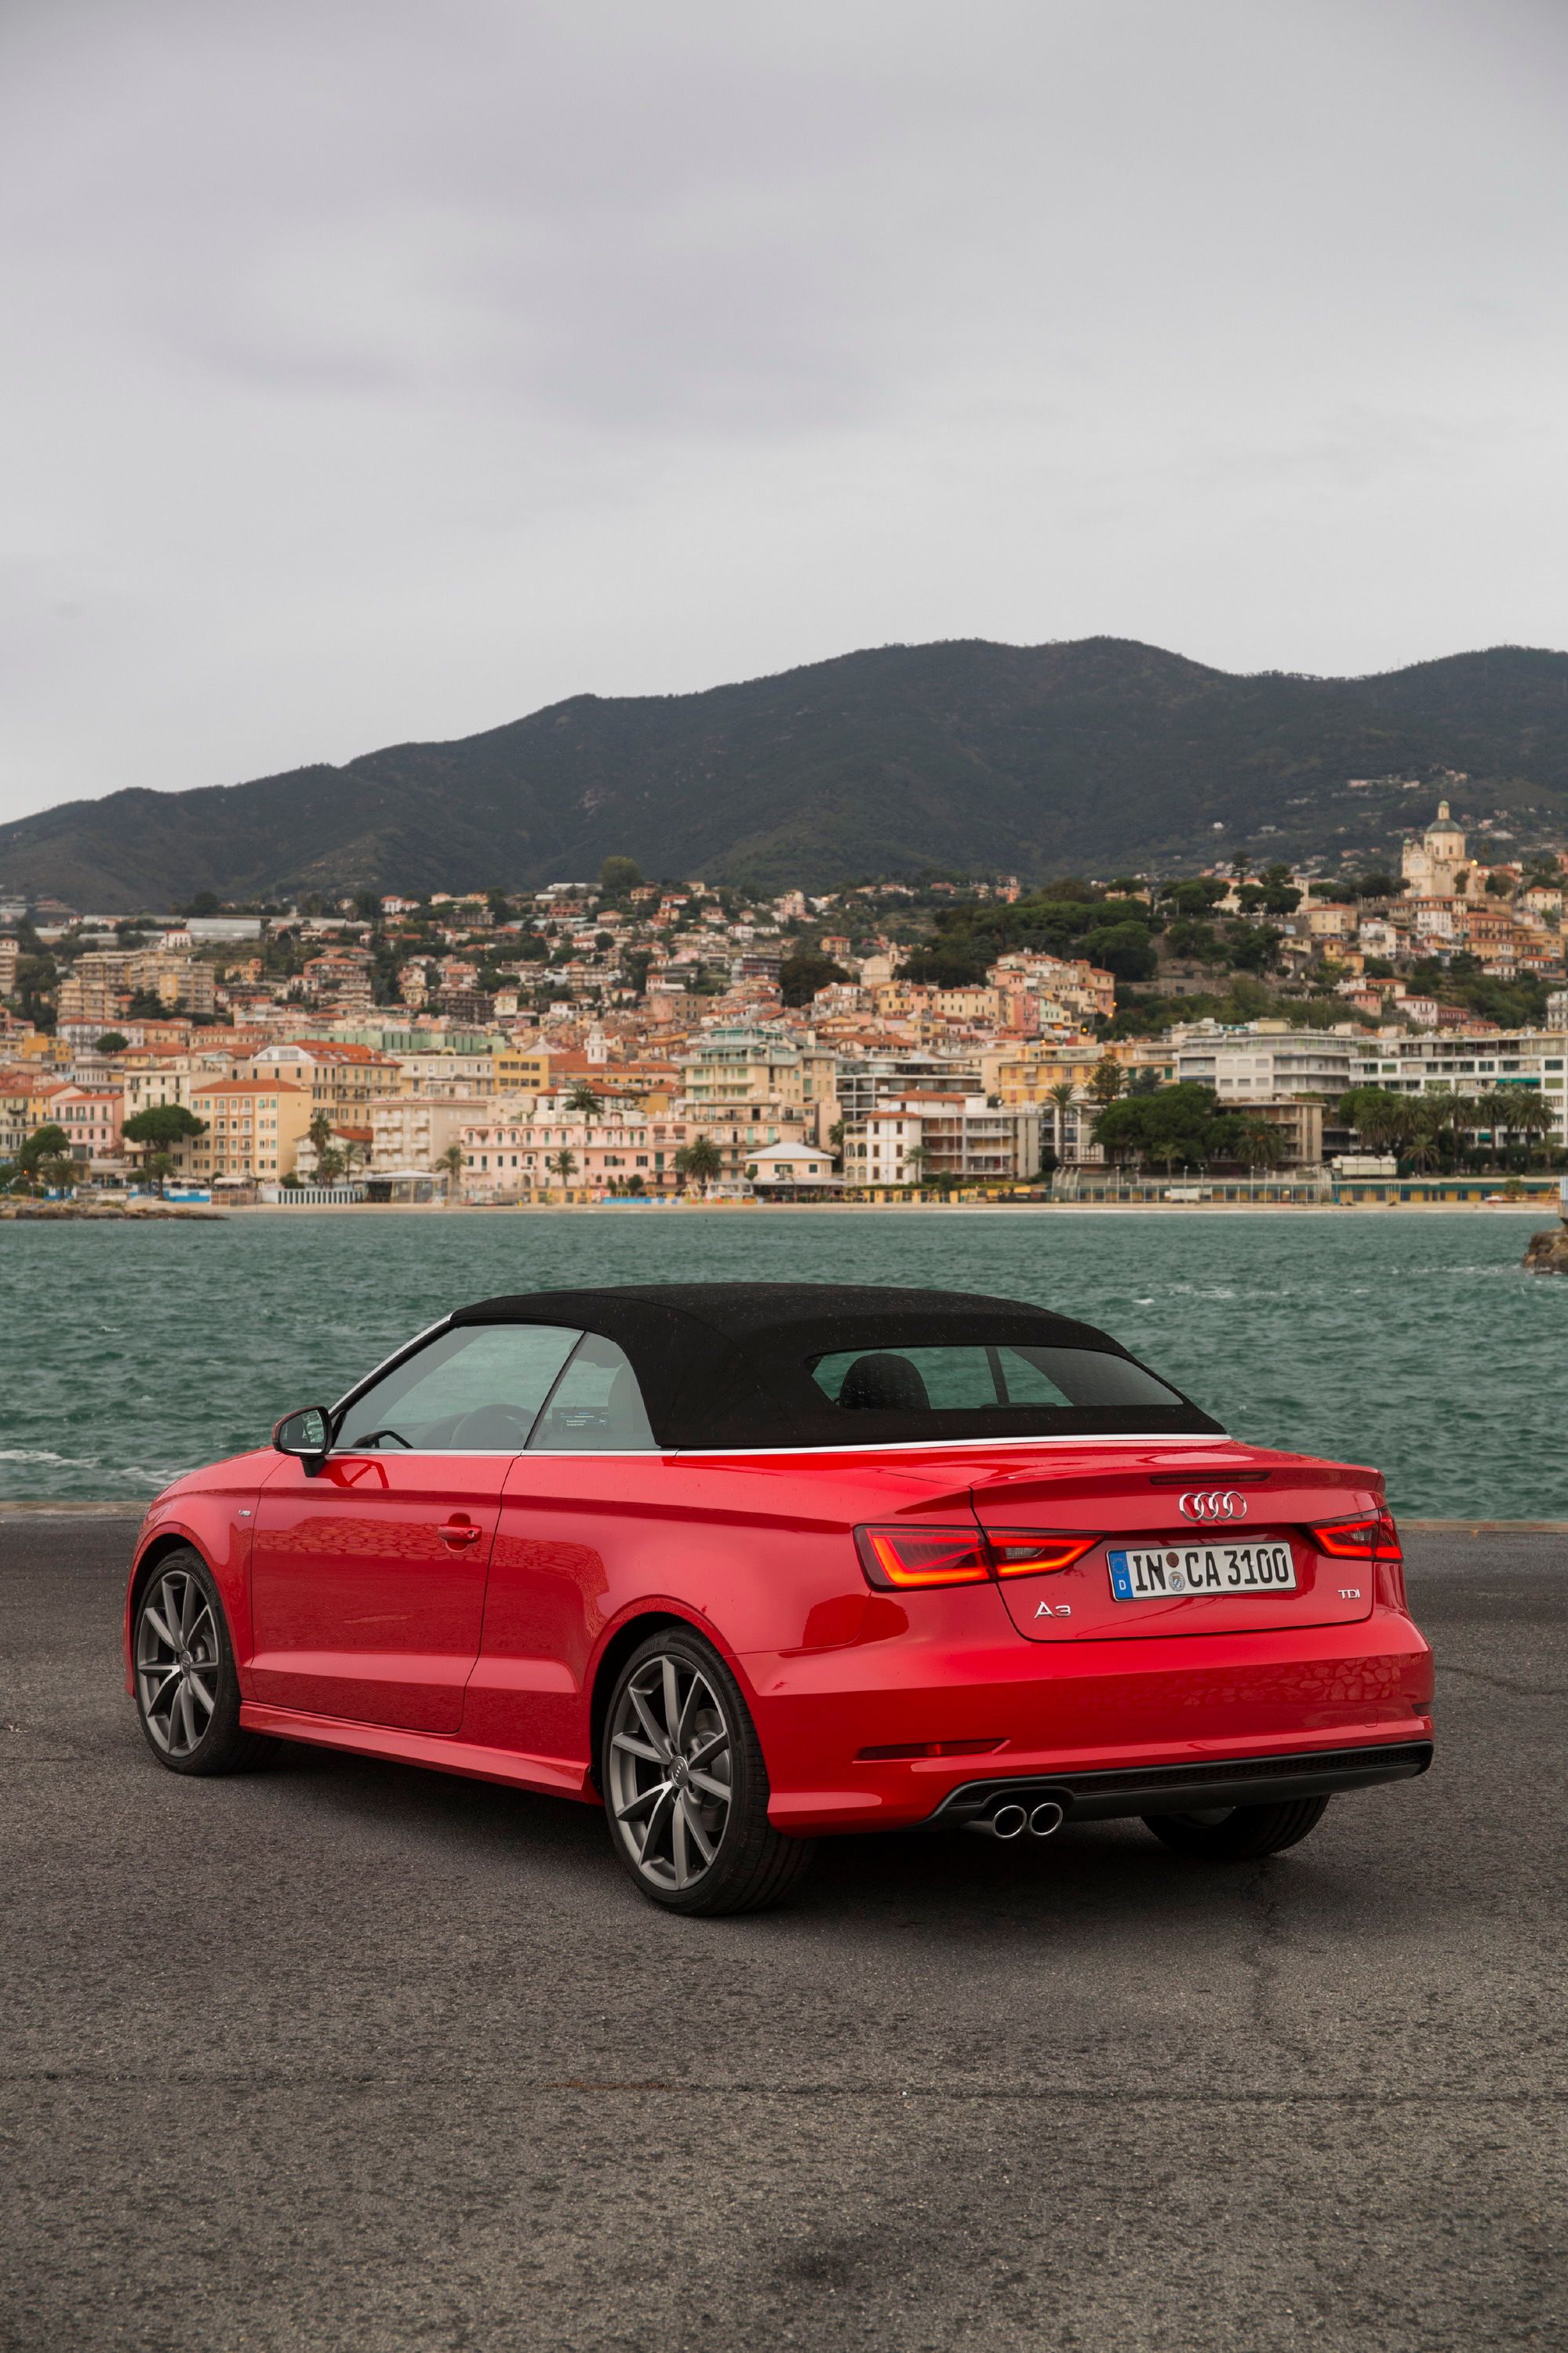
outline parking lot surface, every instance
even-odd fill
[[[1439,1761],[1422,1781],[1340,1799],[1304,1846],[1259,1866],[1193,1867],[1129,1823],[1081,1828],[1024,1852],[971,1836],[834,1841],[794,1909],[736,1922],[687,1923],[647,1906],[613,1864],[596,1813],[493,1788],[305,1749],[257,1776],[193,1782],[161,1772],[143,1746],[119,1678],[117,1609],[132,1520],[0,1519],[0,1835],[4,1847],[0,2347],[347,2353],[514,2347],[657,2353],[767,2346],[1198,2353],[1198,2348],[1559,2348],[1568,2337],[1563,2048],[1568,1553],[1553,1535],[1415,1538],[1411,1590],[1439,1655]]]

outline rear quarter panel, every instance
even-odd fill
[[[685,1618],[707,1634],[747,1682],[748,1655],[803,1657],[908,1630],[896,1597],[872,1594],[859,1565],[852,1531],[861,1520],[913,1516],[969,1524],[969,1464],[895,1456],[825,1461],[822,1455],[741,1457],[535,1455],[519,1456],[506,1486],[492,1562],[482,1642],[463,1718],[463,1738],[578,1762],[589,1759],[589,1694],[598,1662],[617,1631],[637,1618],[660,1612]],[[993,1590],[986,1593],[999,1641],[1011,1633]]]

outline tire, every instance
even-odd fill
[[[1314,1829],[1330,1805],[1329,1797],[1315,1797],[1279,1803],[1143,1817],[1145,1825],[1159,1840],[1178,1852],[1199,1861],[1255,1861],[1293,1847]]]
[[[600,1781],[612,1847],[643,1896],[669,1910],[706,1917],[751,1912],[779,1904],[793,1894],[810,1868],[814,1844],[780,1835],[768,1820],[769,1785],[757,1733],[736,1679],[713,1646],[688,1628],[665,1626],[642,1641],[616,1677],[601,1736]]]
[[[276,1756],[277,1742],[240,1728],[240,1693],[229,1635],[217,1583],[205,1561],[193,1549],[184,1548],[163,1556],[147,1576],[137,1599],[132,1628],[133,1680],[139,1724],[159,1764],[177,1774],[206,1776],[252,1769]]]

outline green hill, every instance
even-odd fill
[[[228,787],[116,793],[0,826],[0,887],[46,892],[105,913],[165,907],[208,889],[228,899],[364,886],[414,891],[588,877],[609,852],[630,853],[650,874],[825,887],[880,874],[1169,871],[1244,848],[1260,860],[1318,850],[1370,857],[1429,814],[1443,771],[1465,772],[1450,794],[1464,818],[1495,810],[1520,845],[1568,831],[1568,653],[1510,647],[1459,655],[1361,680],[1232,675],[1130,640],[1093,639],[1026,648],[969,640],[866,650],[768,678],[678,697],[574,698],[510,724],[452,743],[408,744]],[[1351,788],[1351,778],[1416,778],[1427,789]]]

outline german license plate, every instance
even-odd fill
[[[1285,1542],[1221,1543],[1132,1550],[1111,1549],[1107,1556],[1113,1600],[1129,1602],[1171,1597],[1294,1591],[1298,1584],[1291,1546]]]

